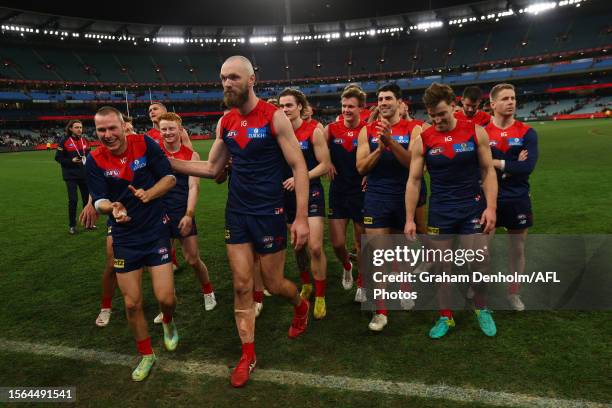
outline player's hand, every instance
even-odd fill
[[[524,149],[526,150],[521,150],[521,151],[518,157],[518,161],[523,161],[527,160],[528,156],[528,150]]]
[[[296,218],[294,222],[291,227],[291,243],[295,250],[299,250],[307,243],[309,234],[309,229],[308,222],[307,218],[301,219]]]
[[[376,127],[376,131],[379,137],[379,147],[381,142],[384,146],[388,146],[391,142],[391,127],[389,122],[387,119],[381,118],[379,122],[377,123]]]
[[[330,164],[327,175],[329,179],[333,181],[336,175],[337,175],[337,171],[335,167],[331,162]]]
[[[221,184],[225,182],[228,176],[229,165],[226,165],[222,172],[214,179],[217,184]]]
[[[123,204],[120,202],[113,202],[112,204],[111,202],[112,211],[112,215],[116,222],[119,223],[126,223],[130,221],[131,217],[128,216],[127,211]]]
[[[414,221],[415,220],[408,220],[405,225],[404,232],[405,236],[411,241],[415,241],[416,239],[416,225]]]
[[[134,188],[132,185],[128,185],[128,189],[134,194],[134,196],[144,203],[148,203],[151,199],[150,195],[147,190],[139,189]]]
[[[191,231],[193,223],[193,218],[187,215],[186,215],[181,218],[181,219],[178,225],[178,226],[181,236],[186,237],[189,232]]]
[[[483,233],[488,234],[495,229],[496,221],[496,210],[492,208],[487,207],[483,213],[480,220],[480,224],[485,226],[483,228]]]
[[[80,213],[79,217],[79,221],[81,225],[88,229],[91,229],[95,227],[96,222],[98,218],[98,214],[93,205],[91,204],[87,204]]]
[[[291,177],[289,178],[283,182],[283,188],[288,191],[294,191],[295,187],[295,184],[294,177]]]

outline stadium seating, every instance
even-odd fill
[[[600,47],[610,44],[608,29],[612,14],[603,15],[580,15],[580,23],[577,16],[535,16],[505,24],[484,26],[482,30],[452,30],[445,28],[429,32],[417,32],[403,39],[379,38],[366,38],[347,43],[303,44],[277,44],[273,46],[241,47],[232,48],[222,47],[196,49],[192,47],[111,48],[107,47],[94,48],[58,46],[49,48],[38,45],[23,48],[8,44],[0,47],[0,62],[5,61],[7,66],[0,64],[0,78],[84,82],[163,83],[217,81],[220,64],[227,56],[239,53],[250,56],[258,70],[258,77],[262,81],[320,77],[346,77],[388,72],[440,69],[450,67],[472,66],[486,62],[504,61]],[[572,66],[559,65],[552,70],[556,73],[591,68],[586,62]],[[545,72],[543,67],[541,72],[516,72],[516,76],[538,75]],[[503,76],[496,73],[486,73],[483,78],[494,80]],[[602,62],[594,67],[602,69],[610,66]]]

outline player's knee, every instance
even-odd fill
[[[282,285],[282,281],[276,280],[268,280],[264,283],[266,288],[271,294],[275,295],[279,295],[281,293]]]
[[[164,293],[158,300],[159,303],[161,307],[166,308],[171,308],[175,306],[176,300],[175,295],[174,297],[174,292],[170,293]]]
[[[322,256],[322,246],[320,243],[316,242],[309,245],[309,249],[311,257],[316,259],[320,259]]]
[[[235,296],[240,297],[247,296],[252,290],[252,285],[253,285],[252,281],[251,281],[247,279],[234,279],[234,283],[233,284]]]
[[[195,268],[201,262],[199,256],[199,254],[190,252],[184,252],[183,255],[185,260],[191,267]]]
[[[140,299],[134,299],[129,297],[125,297],[124,300],[126,312],[129,316],[131,316],[137,313],[142,310],[142,300]]]

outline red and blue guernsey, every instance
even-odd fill
[[[491,147],[493,159],[505,160],[504,172],[497,171],[499,188],[498,201],[513,200],[528,198],[529,194],[529,176],[534,169],[538,158],[538,144],[537,135],[534,129],[527,125],[517,120],[515,120],[511,126],[505,129],[500,129],[491,122],[485,129],[489,136],[489,143]],[[518,161],[518,156],[522,150],[527,150],[528,154],[528,158],[524,161]]]
[[[160,130],[156,128],[152,128],[144,134],[148,136],[152,139],[157,143],[161,145],[163,144],[164,140]]]
[[[250,215],[274,215],[283,213],[283,177],[284,157],[276,139],[276,134],[273,124],[273,115],[278,109],[272,104],[259,100],[255,108],[246,115],[241,115],[239,111],[234,108],[222,118],[220,125],[220,134],[230,153],[232,162],[232,174],[229,180],[229,190],[226,211],[239,214]]]
[[[374,196],[380,199],[399,199],[404,197],[409,169],[400,163],[388,147],[383,150],[380,158],[376,164],[367,175],[367,187],[366,194]],[[391,129],[391,138],[405,149],[408,149],[411,138],[411,134],[416,126],[422,125],[422,122],[415,120],[409,121],[401,118]],[[370,151],[375,151],[379,145],[379,140],[376,127],[380,122],[376,121],[368,125],[367,130]]]
[[[448,132],[438,132],[433,125],[421,133],[426,167],[430,175],[431,192],[429,205],[430,213],[438,209],[447,209],[471,206],[481,200],[481,188],[480,183],[481,175],[477,151],[478,143],[474,124],[466,121],[456,121],[456,127]]]
[[[354,128],[349,128],[345,126],[344,120],[340,120],[328,125],[328,132],[329,138],[328,142],[331,160],[337,172],[335,177],[330,186],[330,193],[351,195],[361,193],[362,187],[361,185],[362,177],[358,172],[356,168],[356,152],[358,144],[358,136],[361,130],[367,124],[362,121]]]
[[[127,150],[120,156],[113,156],[105,146],[100,147],[90,154],[86,162],[88,186],[94,202],[104,198],[114,202],[122,202],[132,220],[126,223],[117,223],[110,216],[111,222],[113,242],[117,245],[132,245],[152,242],[168,236],[168,229],[164,222],[165,211],[161,199],[156,199],[146,204],[137,199],[128,188],[129,184],[136,188],[149,189],[160,179],[167,175],[172,175],[170,164],[160,147],[150,138],[143,135],[126,135]]]
[[[314,132],[317,128],[318,122],[314,120],[303,121],[302,125],[294,131],[306,163],[308,171],[309,171],[316,167],[319,163],[316,158],[314,150]],[[320,178],[310,179],[310,184],[320,184]]]
[[[176,180],[176,184],[163,198],[164,207],[168,213],[177,213],[182,216],[186,213],[189,190],[189,176],[179,173],[174,173]],[[188,161],[192,160],[193,151],[182,144],[178,151],[174,152],[168,151],[162,142],[160,146],[166,157]]]
[[[463,121],[467,121],[474,124],[482,126],[486,126],[491,120],[491,115],[481,110],[477,110],[473,117],[467,117],[462,109],[454,112],[455,119]]]

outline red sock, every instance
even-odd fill
[[[362,276],[361,272],[359,272],[357,276],[357,286],[358,288],[362,288],[363,287]]]
[[[301,282],[304,284],[310,284],[311,282],[310,275],[309,271],[302,271],[304,272],[300,272],[300,274]]]
[[[440,316],[442,317],[446,317],[450,319],[454,318],[453,317],[452,311],[449,309],[441,309],[439,312]]]
[[[168,315],[164,313],[163,315],[163,319],[162,320],[164,324],[168,324],[169,323],[172,321],[173,317],[172,315],[168,316]]]
[[[207,294],[209,294],[213,292],[213,288],[211,283],[209,282],[207,283],[202,285],[201,289],[202,293]]]
[[[112,297],[102,297],[101,306],[101,308],[109,309],[112,308]]]
[[[314,279],[315,292],[315,296],[318,297],[323,297],[325,296],[326,284],[326,279],[320,280]]]
[[[176,256],[176,251],[173,247],[171,250],[171,259],[173,264],[177,266],[178,266],[178,264]]]
[[[243,343],[242,346],[242,352],[243,354],[248,356],[250,358],[248,359],[253,359],[255,356],[254,342],[250,342],[252,343]]]
[[[351,269],[352,265],[350,261],[351,260],[347,260],[343,262],[343,266],[344,270],[348,270],[347,271]]]
[[[377,306],[376,314],[381,314],[387,316],[388,312],[386,308],[386,306],[385,301],[381,299],[377,299],[376,302],[376,308]]]
[[[263,291],[253,291],[253,301],[259,303],[263,303],[264,293]]]
[[[307,303],[303,298],[298,306],[295,306],[295,311],[298,315],[302,315],[306,314],[308,310],[307,305]]]
[[[153,354],[153,351],[151,345],[151,341],[150,337],[147,337],[147,338],[143,340],[137,341],[136,342],[137,349],[139,354],[144,355],[149,355]]]

